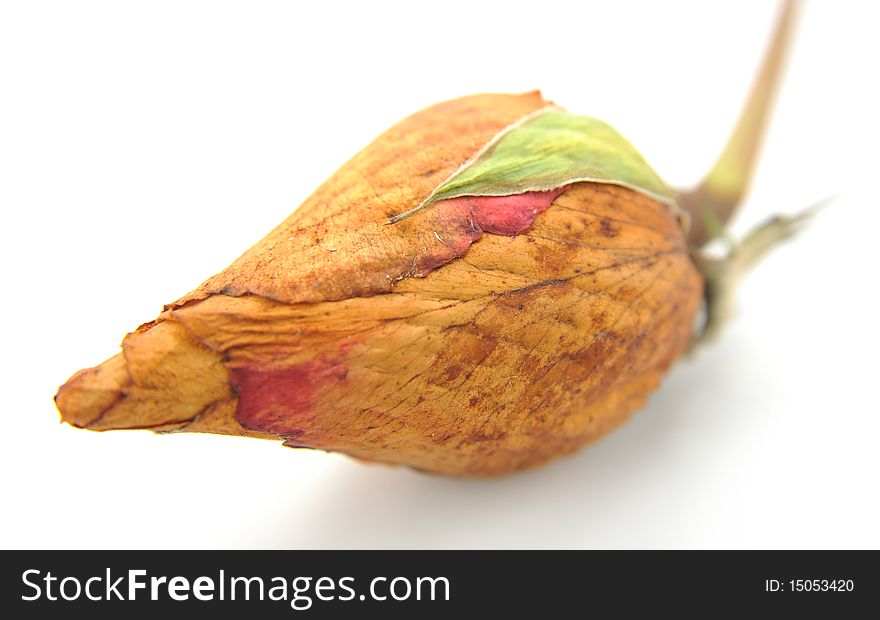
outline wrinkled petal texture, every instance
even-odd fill
[[[686,349],[703,290],[675,214],[663,204],[625,188],[588,182],[506,199],[461,197],[442,201],[396,225],[385,225],[388,217],[414,207],[502,128],[547,104],[536,93],[522,96],[483,95],[439,105],[402,122],[354,158],[279,227],[227,269],[126,338],[122,353],[99,367],[79,372],[59,391],[58,404],[66,421],[91,429],[148,428],[281,438],[289,445],[341,451],[357,457],[456,475],[499,475],[531,466],[574,450],[617,426],[642,404],[667,368]]]
[[[483,95],[462,98],[439,104],[408,118],[383,134],[330,178],[283,223],[230,266],[177,304],[220,292],[232,295],[253,294],[288,302],[336,300],[391,291],[395,281],[426,272],[462,253],[476,236],[471,223],[456,203],[446,203],[419,218],[388,227],[387,222],[394,215],[413,208],[503,129],[520,118],[548,105],[538,92],[521,95]],[[442,238],[455,243],[438,242],[435,232]]]

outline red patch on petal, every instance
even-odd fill
[[[286,438],[298,437],[314,430],[316,414],[315,405],[322,388],[346,382],[347,369],[343,361],[346,346],[340,348],[340,356],[333,358],[322,358],[305,363],[275,368],[241,367],[231,368],[231,383],[238,396],[236,418],[245,428],[273,433]]]
[[[533,225],[535,217],[549,207],[557,197],[569,187],[565,186],[554,190],[529,192],[508,196],[469,196],[439,201],[433,208],[443,208],[448,214],[444,230],[435,233],[442,245],[435,251],[420,258],[417,275],[424,276],[434,269],[464,255],[472,243],[476,241],[485,233],[508,236],[515,236],[527,230]]]
[[[552,203],[566,188],[560,188],[555,190],[536,192],[528,192],[523,194],[508,196],[488,196],[466,197],[455,199],[463,201],[469,207],[475,223],[485,232],[499,235],[514,236],[527,230],[531,227],[536,216],[548,208]]]

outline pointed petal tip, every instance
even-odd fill
[[[78,428],[92,429],[115,404],[125,396],[121,388],[129,378],[123,356],[119,354],[96,367],[78,371],[60,387],[54,398],[55,403],[62,421]]]

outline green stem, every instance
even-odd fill
[[[682,205],[691,215],[689,240],[693,248],[700,248],[713,238],[712,223],[723,230],[744,198],[750,184],[761,141],[765,132],[773,102],[780,80],[787,50],[801,0],[785,0],[776,27],[759,73],[733,132],[724,150],[709,173],[697,187],[680,193]]]

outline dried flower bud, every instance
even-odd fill
[[[226,269],[124,339],[123,352],[98,367],[75,374],[58,392],[57,403],[65,422],[95,430],[130,428],[221,433],[283,439],[286,445],[312,447],[449,474],[494,475],[524,468],[569,452],[609,431],[641,405],[667,368],[687,347],[702,293],[702,279],[692,263],[672,191],[665,186],[631,146],[605,124],[550,107],[537,92],[519,96],[483,95],[450,101],[422,111],[390,129],[333,175],[288,219]]]

